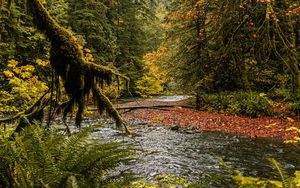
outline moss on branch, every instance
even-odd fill
[[[65,90],[70,98],[69,102],[66,103],[63,110],[65,116],[73,110],[74,106],[77,106],[76,121],[76,125],[80,126],[80,123],[82,119],[82,114],[86,105],[85,100],[89,93],[93,93],[93,96],[101,112],[106,110],[109,115],[115,119],[117,126],[121,126],[124,123],[120,115],[112,105],[110,101],[102,92],[98,85],[106,81],[109,85],[114,75],[117,79],[122,78],[128,81],[129,78],[110,68],[86,61],[83,54],[82,47],[74,36],[67,30],[58,24],[50,15],[44,7],[40,0],[28,0],[27,5],[29,10],[33,16],[35,25],[42,32],[47,36],[51,43],[50,61],[52,67],[59,78],[63,81]]]

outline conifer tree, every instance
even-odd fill
[[[115,59],[118,52],[116,41],[116,37],[112,30],[112,26],[109,22],[107,16],[108,12],[108,8],[103,2],[90,0],[85,1],[77,0],[69,0],[69,10],[68,15],[69,25],[76,35],[81,35],[85,41],[86,47],[92,50],[92,53],[96,60],[106,64],[114,62]]]
[[[136,86],[136,80],[142,77],[143,71],[142,58],[149,48],[148,44],[146,43],[148,35],[144,27],[154,16],[150,11],[149,7],[152,1],[146,1],[142,0],[138,1],[130,0],[117,0],[115,1],[105,1],[105,3],[108,8],[107,16],[113,29],[113,32],[117,39],[117,45],[119,51],[114,62],[114,65],[119,68],[122,73],[127,73],[131,80],[130,86],[130,90],[135,94]]]

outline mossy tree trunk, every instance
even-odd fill
[[[292,21],[289,17],[287,24],[288,29],[290,34],[288,40],[288,46],[291,52],[289,58],[288,62],[290,71],[292,75],[292,89],[295,94],[299,92],[300,92],[300,80],[299,61],[299,55],[297,51],[297,37],[296,33],[299,31],[295,31],[294,27],[293,26]],[[296,28],[297,30],[297,27]]]
[[[83,54],[82,47],[77,41],[77,40],[69,31],[62,27],[52,18],[44,7],[40,0],[27,0],[27,7],[29,11],[33,16],[34,22],[38,29],[45,34],[51,43],[50,61],[52,67],[55,71],[56,75],[63,81],[65,89],[70,99],[63,107],[65,117],[77,105],[76,125],[80,126],[82,119],[82,114],[86,105],[85,101],[88,95],[92,92],[98,106],[101,111],[106,110],[108,114],[114,118],[118,127],[125,124],[124,123],[120,115],[112,105],[108,98],[102,94],[101,89],[96,85],[103,83],[105,80],[109,85],[113,77],[111,76],[121,77],[128,81],[129,79],[126,77],[109,68],[86,61]],[[59,85],[55,88],[59,89]]]

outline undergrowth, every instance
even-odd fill
[[[284,113],[285,116],[292,116],[297,117],[300,113],[300,95],[293,95],[289,90],[285,89],[275,89],[266,93],[250,92],[240,91],[227,91],[215,93],[200,93],[200,110],[206,110],[211,112],[224,113],[232,115],[242,115],[250,117],[269,116],[280,115],[278,114]],[[283,110],[276,110],[276,108],[281,109]]]
[[[33,125],[28,127],[13,139],[5,138],[3,134],[0,143],[0,187],[56,187],[120,187],[130,180],[130,174],[120,173],[109,173],[120,164],[130,162],[132,157],[133,151],[128,145],[117,143],[104,143],[99,140],[92,139],[90,135],[92,129],[88,128],[81,131],[69,137],[66,137],[53,131],[46,130],[38,125]]]
[[[245,92],[240,91],[236,92],[222,92],[211,94],[202,94],[201,96],[202,100],[200,106],[202,110],[206,110],[214,112],[223,113],[227,113],[233,115],[243,115],[251,117],[257,117],[261,115],[272,115],[274,112],[269,108],[273,105],[273,101],[271,100],[264,94],[253,92]]]
[[[278,177],[277,179],[264,179],[257,177],[248,177],[244,176],[236,171],[233,171],[232,178],[239,186],[241,188],[295,188],[300,187],[300,172],[296,171],[293,175],[288,176],[286,172],[283,168],[279,162],[274,159],[268,159],[270,163]]]
[[[291,93],[291,91],[287,89],[283,89],[282,88],[278,89],[275,89],[268,93],[268,95],[272,100],[280,102],[282,105],[283,106],[287,108],[290,112],[294,113],[294,116],[299,116],[300,112],[300,93],[296,94]]]

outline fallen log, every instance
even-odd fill
[[[194,106],[190,105],[172,104],[164,104],[162,105],[148,105],[132,106],[115,106],[114,105],[115,109],[120,110],[128,110],[145,109],[155,109],[172,108],[178,107],[185,108],[194,109]],[[97,111],[97,108],[89,108],[88,111]]]

